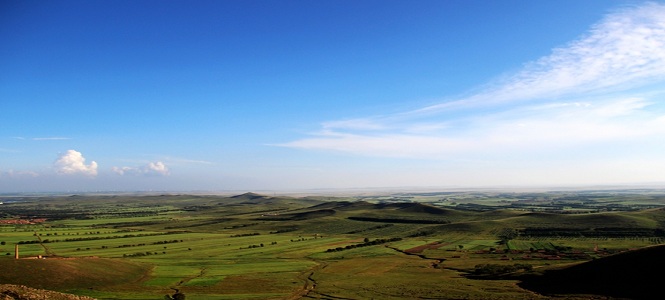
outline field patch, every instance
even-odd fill
[[[135,282],[139,282],[150,270],[150,266],[125,260],[93,258],[59,259],[20,259],[2,258],[0,262],[0,282],[11,284],[25,285],[37,288],[61,291],[70,289],[104,287]]]
[[[551,268],[600,259],[629,250],[663,243],[665,239],[665,210],[653,207],[646,211],[636,211],[630,196],[617,203],[614,196],[602,198],[557,193],[541,194],[441,193],[371,197],[325,198],[326,202],[301,198],[264,196],[250,193],[234,197],[171,195],[149,196],[85,196],[30,199],[3,205],[5,219],[13,220],[24,216],[45,217],[46,221],[36,224],[0,224],[0,282],[14,283],[106,299],[160,299],[178,289],[187,295],[187,299],[406,299],[548,299],[516,286],[520,278],[473,280],[467,277],[480,265],[512,266],[516,264],[530,265],[535,273]],[[20,244],[21,257],[47,255],[47,259],[13,259],[14,244]],[[438,207],[417,203],[416,199],[436,203]]]
[[[451,243],[447,243],[433,242],[434,243],[430,243],[415,247],[408,249],[405,250],[405,252],[412,253],[420,253],[428,249],[437,249],[448,245]]]

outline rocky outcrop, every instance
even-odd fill
[[[36,289],[20,285],[0,284],[0,300],[95,300],[95,298],[84,296],[79,296],[46,290]]]

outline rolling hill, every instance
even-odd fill
[[[655,295],[661,294],[662,276],[658,275],[665,267],[665,244],[626,252],[595,260],[562,269],[545,271],[542,275],[532,275],[523,277],[520,286],[524,288],[548,295],[577,294],[589,294],[632,299],[654,299]]]
[[[63,291],[67,289],[80,288],[88,289],[93,288],[107,288],[114,285],[136,282],[148,274],[151,267],[126,260],[113,259],[91,258],[63,259],[19,259],[1,258],[0,263],[0,283],[6,284],[25,285],[35,288]]]

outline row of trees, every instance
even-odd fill
[[[147,251],[145,252],[139,252],[132,254],[123,254],[123,257],[140,257],[145,256],[156,255],[160,254],[157,252],[153,252]],[[165,250],[164,252],[163,250],[162,254],[166,254]]]
[[[251,233],[239,234],[232,235],[229,237],[239,237],[256,236],[261,234],[257,232],[253,233]]]
[[[264,247],[264,244],[263,243],[259,243],[261,244],[250,245],[247,247],[246,248],[240,247],[240,249],[250,249],[255,248]],[[278,243],[274,241],[269,245],[275,245]]]
[[[114,239],[127,238],[142,237],[162,235],[177,234],[183,232],[168,232],[164,233],[155,233],[135,234],[115,235],[111,236],[99,237],[79,237],[75,238],[55,239],[51,240],[49,239],[45,239],[40,242],[39,240],[23,241],[19,241],[18,244],[32,244],[43,243],[66,242],[86,241],[99,240]],[[170,243],[168,240],[162,243]]]
[[[389,242],[393,242],[402,240],[402,238],[398,238],[382,239],[378,239],[371,241],[367,238],[364,239],[363,243],[359,244],[348,245],[344,247],[331,248],[326,250],[325,252],[335,252],[353,249],[356,248],[369,246],[376,245],[384,244]]]

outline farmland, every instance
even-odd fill
[[[12,196],[0,197],[0,270],[0,284],[17,284],[104,299],[161,299],[178,291],[191,299],[298,299],[309,298],[354,299],[380,298],[385,299],[421,298],[452,299],[547,299],[558,292],[537,293],[519,286],[523,276],[536,276],[561,268],[665,243],[665,192],[647,191],[608,191],[521,193],[462,192],[397,194],[373,196],[319,197],[268,196],[249,193],[235,196],[169,195],[120,195]],[[584,299],[584,292],[575,291],[568,299]],[[22,259],[14,259],[15,244]]]

